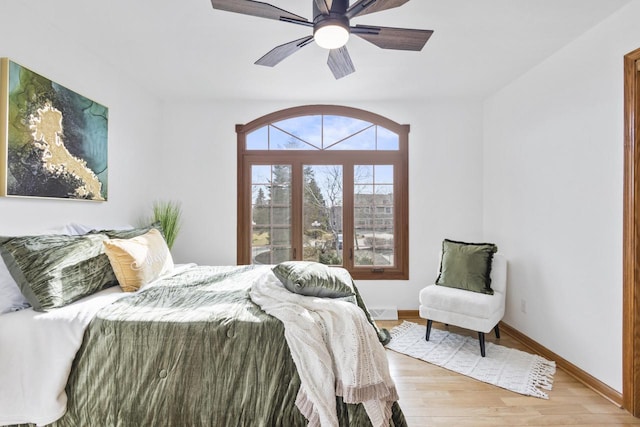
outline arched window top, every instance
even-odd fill
[[[246,135],[245,149],[249,151],[258,150],[276,151],[287,150],[335,150],[398,151],[408,132],[408,125],[401,125],[381,116],[366,111],[348,107],[320,105],[313,105],[287,109],[270,114],[241,127],[240,131]]]

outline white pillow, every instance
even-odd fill
[[[22,294],[17,284],[6,267],[4,260],[0,256],[0,315],[6,313],[23,309],[29,307],[29,304]]]
[[[24,297],[15,281],[11,275],[2,257],[0,255],[0,315],[6,313],[23,309],[31,306]],[[55,234],[78,235],[85,234],[93,228],[74,223],[70,223],[59,227],[48,229],[40,233],[33,233],[38,235]]]
[[[74,235],[82,235],[86,234],[95,229],[95,228],[84,224],[74,223],[70,223],[65,226],[71,231],[67,234]]]

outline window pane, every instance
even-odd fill
[[[392,132],[387,129],[377,125],[377,150],[388,150],[399,151],[399,137],[396,133]]]
[[[349,117],[341,116],[325,115],[323,121],[323,147],[327,147],[351,136],[371,126],[371,123],[361,120]]]
[[[252,217],[253,225],[262,226],[271,224],[271,210],[270,206],[266,205],[254,204],[253,206]]]
[[[261,227],[253,227],[253,243],[254,247],[258,247],[267,246],[270,244],[270,228],[266,227],[267,228]]]
[[[312,146],[306,143],[294,136],[272,126],[269,126],[269,138],[270,150],[306,150],[317,149]]]
[[[252,214],[253,225],[266,225],[271,224],[271,205],[267,195],[269,194],[269,187],[265,185],[253,185],[251,190],[253,203],[252,204],[253,209]]]
[[[373,265],[380,266],[389,266],[394,264],[394,236],[393,229],[383,229],[375,228],[369,237],[367,235],[367,244],[370,249],[370,255],[374,263]],[[377,222],[384,222],[380,219],[376,219]]]
[[[393,184],[393,165],[377,165],[374,167],[375,181],[378,184]]]
[[[252,204],[261,206],[267,204],[268,199],[266,198],[269,193],[269,187],[266,185],[260,185],[252,184]]]
[[[353,168],[359,183],[354,188],[354,225],[356,234],[354,238],[354,262],[356,266],[365,266],[369,265],[382,267],[395,265],[394,240],[395,242],[394,227],[395,221],[394,206],[393,165],[357,165]]]
[[[264,126],[246,135],[246,145],[248,150],[268,150],[268,127]]]
[[[291,260],[291,252],[290,248],[280,247],[276,247],[278,248],[273,248],[271,255],[271,260],[270,264],[278,264],[278,263],[286,261]]]
[[[287,225],[291,223],[290,211],[290,207],[276,207],[272,207],[272,212],[271,217],[273,225]]]
[[[313,116],[306,116],[296,117],[273,123],[272,125],[290,134],[294,135],[298,138],[313,145],[319,149],[322,147],[322,115],[315,115]]]
[[[290,228],[273,228],[272,231],[272,241],[271,241],[273,245],[288,245],[291,239],[291,235]]]
[[[376,202],[377,206],[384,205],[393,205],[393,185],[374,185],[376,197]]]
[[[327,147],[327,149],[334,150],[376,150],[376,142],[375,127],[370,127],[370,128],[351,136],[332,146]]]
[[[270,197],[272,205],[285,206],[291,206],[291,167],[289,166],[274,165],[272,168],[272,172],[270,182]]]
[[[252,183],[251,187],[252,191],[252,234],[251,238],[252,254],[252,263],[259,264],[272,264],[286,254],[290,253],[291,241],[291,165],[252,165],[251,170]]]
[[[252,233],[252,263],[257,264],[270,264],[271,257],[270,250],[270,228],[254,227]]]
[[[342,209],[343,187],[343,169],[341,165],[304,165],[303,170],[303,256],[303,260],[320,262],[324,264],[335,265],[342,265],[343,251]]]
[[[368,214],[370,211],[374,210],[375,203],[373,194],[375,187],[372,185],[355,185],[354,200],[354,207],[363,207],[363,212]]]
[[[354,171],[354,184],[372,184],[374,175],[373,170],[374,172],[374,167],[369,165],[356,165]]]
[[[271,173],[272,167],[269,165],[253,165],[251,170],[252,172],[252,184],[259,184],[270,185],[271,181]]]

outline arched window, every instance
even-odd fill
[[[355,279],[408,279],[408,125],[401,125],[374,113],[347,107],[323,105],[313,105],[282,110],[236,127],[238,139],[238,264],[275,264],[288,260],[306,260],[346,267]]]

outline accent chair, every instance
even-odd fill
[[[492,266],[490,271],[492,295],[433,284],[427,286],[420,291],[419,297],[420,301],[419,312],[420,317],[427,320],[426,338],[428,342],[433,321],[441,322],[448,325],[453,325],[478,332],[481,355],[485,358],[485,333],[489,333],[493,328],[496,338],[500,338],[499,327],[499,321],[504,317],[507,281],[507,259],[500,254],[494,253],[492,261]]]

